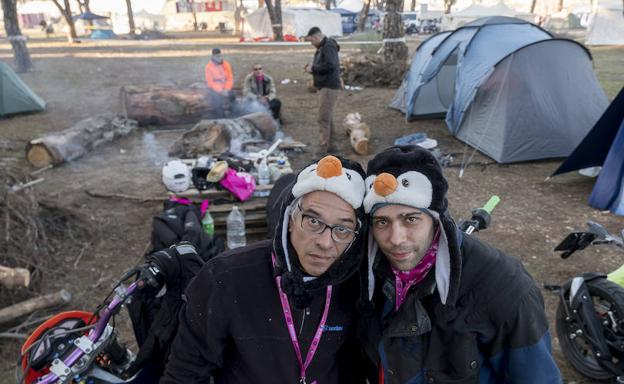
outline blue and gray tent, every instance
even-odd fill
[[[390,105],[404,112],[409,119],[445,117],[447,126],[452,134],[500,163],[505,163],[568,156],[594,124],[607,106],[608,101],[593,72],[591,55],[585,47],[572,40],[555,38],[547,31],[526,21],[509,17],[496,16],[478,19],[455,30],[442,32],[432,36],[419,46],[401,86]]]
[[[559,168],[554,172],[552,176],[585,168],[603,166],[589,199],[589,204],[593,207],[603,210],[609,210],[618,215],[624,216],[624,87],[622,89],[592,129],[578,146]]]
[[[45,109],[46,103],[30,89],[12,69],[7,64],[0,62],[0,116],[4,116],[22,113],[33,112],[39,112]]]

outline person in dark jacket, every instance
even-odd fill
[[[538,288],[519,260],[459,230],[449,215],[446,195],[448,184],[436,159],[429,151],[415,146],[394,146],[379,153],[368,164],[364,209],[370,216],[370,234],[366,276],[369,284],[361,307],[364,314],[362,322],[367,353],[377,365],[380,383],[488,383],[560,384],[563,380],[551,354],[551,344],[542,296]]]
[[[312,27],[309,31],[306,37],[316,49],[312,64],[304,67],[305,71],[313,75],[314,86],[319,90],[320,97],[319,116],[318,120],[319,128],[319,147],[320,153],[326,153],[333,150],[331,146],[331,136],[335,126],[333,117],[339,93],[341,88],[340,73],[340,66],[338,53],[340,48],[335,40],[325,36],[318,27]]]
[[[212,377],[216,383],[320,383],[325,384],[364,383],[357,368],[359,348],[355,336],[355,305],[359,292],[356,272],[364,251],[364,241],[360,231],[367,226],[361,205],[364,195],[364,173],[358,163],[328,156],[302,170],[290,186],[281,206],[281,218],[274,238],[224,253],[208,262],[186,290],[186,302],[180,313],[179,326],[161,384],[180,384],[209,383]]]

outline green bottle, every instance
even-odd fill
[[[206,211],[203,218],[202,219],[202,226],[205,232],[212,237],[214,234],[214,221],[209,211]]]

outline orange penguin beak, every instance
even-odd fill
[[[380,196],[385,197],[393,193],[396,189],[398,185],[396,178],[392,175],[388,173],[382,173],[377,175],[375,179],[373,184],[375,192]]]
[[[317,175],[323,178],[327,179],[333,177],[340,176],[342,173],[342,165],[339,159],[335,157],[330,155],[331,156],[326,156],[319,161],[317,167],[316,171]]]

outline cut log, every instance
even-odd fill
[[[137,125],[135,121],[115,116],[111,114],[104,114],[85,119],[79,122],[72,127],[65,130],[47,135],[29,142],[26,147],[26,158],[34,167],[42,167],[54,165],[73,160],[89,152],[97,147],[129,134],[136,129]]]
[[[213,154],[219,154],[228,150],[240,149],[240,145],[245,141],[256,140],[272,141],[278,128],[278,124],[269,113],[259,112],[231,119],[202,120],[190,130],[184,133],[182,137],[173,144],[169,155],[181,158],[196,158],[202,155]]]
[[[71,299],[71,295],[67,290],[62,290],[55,293],[50,294],[37,297],[0,309],[0,324],[8,322],[38,310],[68,303]]]
[[[11,268],[4,266],[0,266],[0,284],[8,288],[12,288],[17,286],[28,287],[30,282],[30,274],[29,270],[22,268]]]
[[[194,124],[203,119],[209,119],[218,117],[223,109],[229,109],[229,100],[225,98],[217,106],[210,96],[207,88],[189,87],[184,88],[172,86],[155,85],[147,86],[124,86],[121,90],[121,103],[124,116],[137,121],[141,125],[163,125]]]
[[[356,153],[360,155],[369,155],[371,152],[371,148],[369,140],[371,133],[370,128],[367,124],[362,122],[360,114],[356,112],[357,113],[351,113],[346,116],[343,122],[346,134],[350,137],[350,142]]]

